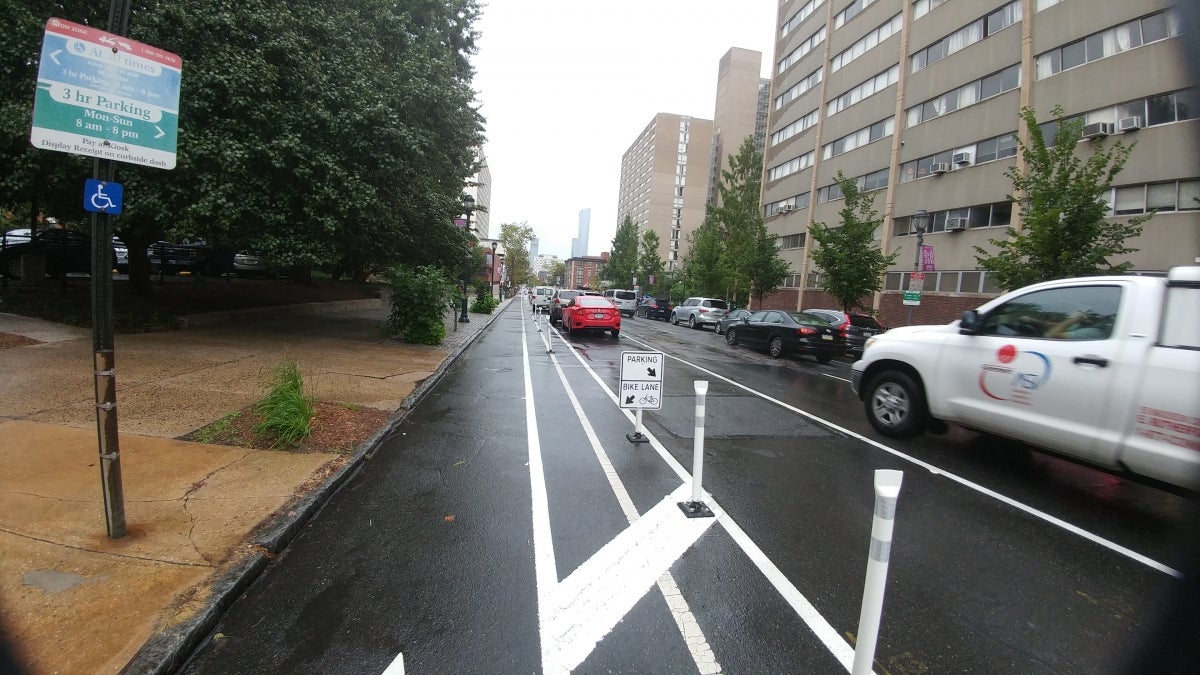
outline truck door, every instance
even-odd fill
[[[1200,490],[1200,311],[1200,268],[1176,268],[1169,273],[1158,330],[1137,371],[1137,377],[1129,399],[1124,405],[1114,406],[1112,414],[1125,420],[1121,461],[1130,471],[1193,490]]]
[[[1123,344],[1115,327],[1125,287],[1111,282],[1104,284],[1084,284],[1036,290],[1013,298],[988,312],[979,334],[950,336],[939,359],[938,385],[943,387],[949,418],[965,425],[1016,439],[1109,466],[1115,462],[1113,447],[1102,450],[1098,440],[1107,424],[1110,435],[1119,421],[1104,418],[1108,401],[1123,365],[1120,355]]]

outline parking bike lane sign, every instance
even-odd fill
[[[626,351],[621,353],[620,388],[620,407],[624,409],[643,409],[656,410],[661,409],[663,372],[665,361],[664,353],[658,352],[636,352]]]
[[[33,147],[172,170],[176,165],[181,69],[182,61],[177,55],[107,32],[52,17],[46,25],[39,67],[30,138]]]

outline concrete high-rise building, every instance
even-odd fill
[[[577,237],[572,239],[571,250],[571,257],[582,257],[587,255],[587,250],[589,243],[589,237],[591,208],[587,208],[580,211],[578,215],[578,222]]]
[[[473,179],[475,184],[465,191],[474,197],[476,202],[476,209],[472,214],[471,227],[480,239],[494,239],[498,237],[499,232],[492,233],[489,212],[484,208],[491,203],[491,176],[486,157],[482,149],[477,147],[476,152],[480,167]]]
[[[530,243],[530,249],[529,254],[531,262],[532,261],[537,259],[539,255],[539,238],[533,237]]]
[[[678,269],[680,262],[687,253],[687,236],[704,222],[713,131],[713,121],[674,114],[658,113],[623,155],[617,211],[618,227],[628,214],[638,226],[640,232],[651,230],[657,233],[660,241],[659,253],[667,271]]]
[[[1200,250],[1200,161],[1196,143],[1200,98],[1184,72],[1179,19],[1159,1],[1089,2],[1082,0],[788,0],[779,2],[771,117],[765,159],[763,214],[794,274],[766,304],[791,308],[833,306],[810,259],[809,227],[813,222],[836,223],[844,203],[834,179],[839,170],[875,195],[881,222],[876,239],[884,251],[900,253],[873,303],[887,325],[905,323],[900,291],[908,286],[917,245],[912,216],[922,209],[932,216],[923,243],[932,248],[935,271],[927,271],[916,322],[946,321],[999,291],[996,281],[978,267],[975,246],[996,250],[987,240],[1005,238],[1008,227],[1020,227],[1019,212],[1007,198],[1013,189],[1005,170],[1022,162],[1014,135],[1022,132],[1017,114],[1024,105],[1034,109],[1039,121],[1050,122],[1055,105],[1085,122],[1090,139],[1080,142],[1079,154],[1086,157],[1093,145],[1136,140],[1137,146],[1106,196],[1112,219],[1158,211],[1129,245],[1139,250],[1126,256],[1138,272],[1160,273],[1173,265],[1192,264]]]
[[[729,167],[729,155],[737,155],[746,136],[753,136],[756,149],[761,152],[764,145],[768,116],[770,80],[760,77],[762,56],[761,52],[733,47],[719,61],[713,121],[712,149],[708,190],[708,203],[718,206],[720,198],[717,187],[723,171]]]

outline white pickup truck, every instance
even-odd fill
[[[908,438],[926,431],[944,431],[947,423],[1021,441],[1054,453],[1109,470],[1194,492],[1200,491],[1200,267],[1177,267],[1163,277],[1135,276],[1085,277],[1044,282],[1010,292],[964,314],[962,319],[947,325],[899,327],[868,340],[862,359],[852,365],[852,383],[874,428],[889,437]]]

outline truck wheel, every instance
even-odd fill
[[[928,421],[928,413],[927,404],[922,391],[907,374],[899,371],[886,371],[874,377],[866,389],[867,395],[864,401],[865,412],[872,426],[885,436],[901,439],[914,437],[923,431]]]

